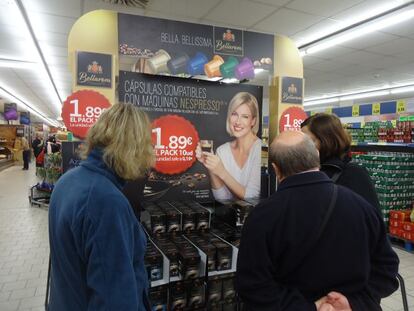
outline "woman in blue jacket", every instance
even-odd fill
[[[61,177],[55,187],[51,198],[49,210],[49,232],[51,256],[51,282],[49,311],[96,310],[149,310],[147,295],[148,282],[144,262],[144,255],[146,247],[146,237],[131,208],[130,204],[121,191],[126,180],[134,180],[145,175],[153,160],[149,121],[144,112],[129,104],[117,104],[103,113],[88,133],[85,153],[87,157],[80,166],[71,170]]]

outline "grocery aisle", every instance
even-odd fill
[[[36,182],[34,162],[32,162],[28,171],[23,171],[19,165],[0,172],[0,311],[25,310],[44,310],[44,302],[46,283],[49,248],[48,244],[47,221],[47,211],[37,208],[31,208],[28,199],[28,189]]]
[[[44,310],[43,306],[45,293],[48,255],[47,210],[30,207],[28,199],[28,190],[30,186],[36,183],[33,162],[29,171],[23,171],[17,166],[10,168],[0,173],[0,311],[26,310],[37,311]],[[401,261],[400,270],[405,279],[407,289],[410,308],[414,311],[414,255],[401,250],[396,249]],[[398,291],[390,297],[384,300],[382,304],[384,311],[401,311],[402,307],[401,293]]]

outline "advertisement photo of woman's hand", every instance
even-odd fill
[[[208,152],[204,152],[202,153],[204,160],[204,164],[209,171],[211,173],[219,177],[222,176],[223,172],[225,172],[225,169],[223,164],[220,158],[216,155],[212,153]]]

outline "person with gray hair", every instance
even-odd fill
[[[249,215],[243,229],[238,257],[236,280],[236,287],[246,310],[263,311],[277,310],[326,311],[370,311],[381,310],[380,304],[381,298],[388,296],[398,288],[397,276],[399,260],[389,243],[382,218],[377,209],[361,197],[348,189],[334,184],[326,174],[319,171],[319,154],[312,140],[302,132],[283,132],[272,143],[270,149],[270,158],[279,182],[277,192],[256,207]]]

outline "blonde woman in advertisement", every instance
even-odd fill
[[[199,146],[196,153],[198,159],[209,171],[213,194],[216,200],[241,199],[259,197],[260,193],[261,155],[261,140],[256,136],[259,128],[259,112],[257,99],[251,94],[247,92],[238,92],[232,99],[229,104],[226,127],[228,134],[235,138],[231,141],[226,143],[217,148],[216,154],[208,152],[202,152]]]

